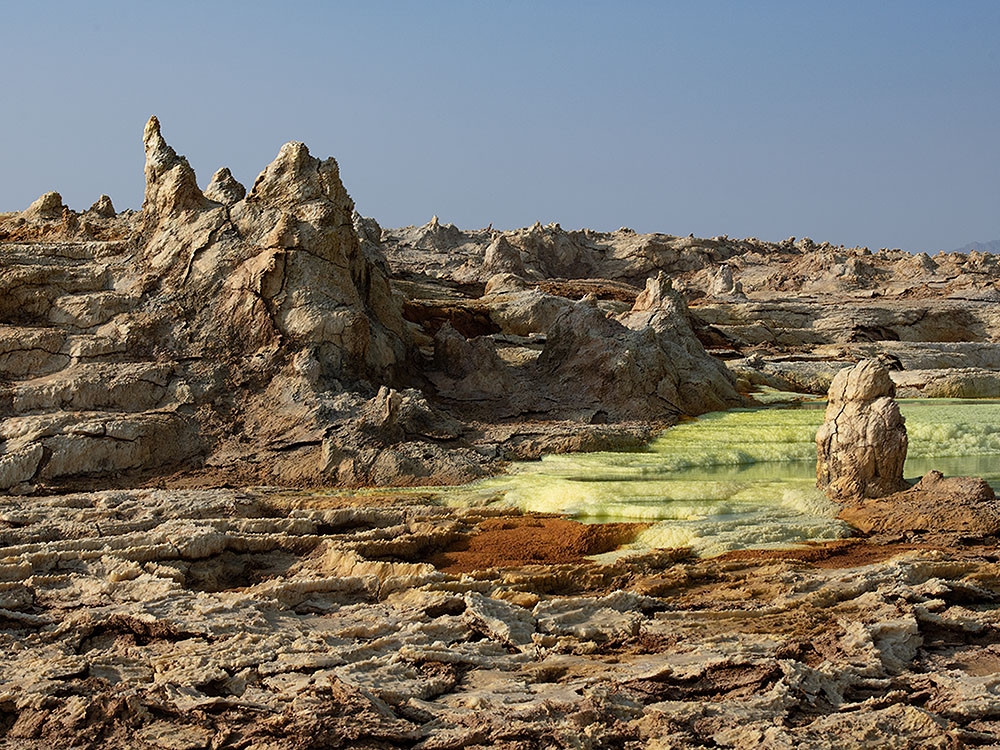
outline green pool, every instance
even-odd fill
[[[601,452],[548,456],[539,461],[514,464],[508,474],[442,493],[442,502],[461,505],[500,502],[533,511],[567,513],[583,521],[645,521],[653,523],[635,542],[638,549],[691,546],[697,554],[714,555],[731,549],[780,547],[807,540],[830,540],[848,535],[848,528],[834,517],[838,508],[815,489],[815,432],[823,420],[823,402],[789,407],[773,407],[712,413],[669,429],[642,452]],[[906,476],[915,479],[934,468],[948,475],[980,475],[1000,490],[1000,401],[902,400],[900,404],[910,434]]]

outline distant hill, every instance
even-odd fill
[[[988,242],[972,242],[954,251],[955,252],[959,252],[966,253],[974,250],[979,252],[1000,253],[1000,239]]]

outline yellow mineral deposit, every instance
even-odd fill
[[[736,549],[781,547],[799,542],[836,539],[851,535],[848,526],[835,518],[840,507],[815,488],[815,434],[823,419],[822,401],[799,406],[733,410],[708,414],[671,428],[641,452],[596,452],[546,456],[540,461],[516,463],[506,475],[442,492],[442,500],[453,505],[505,503],[529,512],[564,513],[583,521],[641,521],[653,524],[630,545],[633,552],[654,548],[691,547],[698,555],[709,556]],[[905,474],[912,481],[934,468],[948,475],[973,475],[1000,485],[1000,402],[991,400],[913,400],[900,402],[911,440]]]

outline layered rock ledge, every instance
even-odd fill
[[[925,475],[914,487],[880,498],[846,506],[838,516],[865,534],[896,534],[974,539],[991,538],[1000,534],[1000,504],[991,486],[984,479],[972,477],[945,477],[939,472],[933,471]]]

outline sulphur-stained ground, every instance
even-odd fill
[[[638,531],[630,526],[591,527],[494,508],[455,509],[421,504],[418,494],[371,497],[364,505],[309,493],[222,489],[108,491],[0,501],[0,746],[8,748],[623,748],[824,748],[829,747],[944,748],[992,745],[1000,741],[1000,567],[994,547],[901,537],[813,545],[798,551],[740,552],[713,559],[691,558],[682,551],[663,551],[601,565],[587,559]],[[506,550],[488,561],[475,556],[480,534]]]

